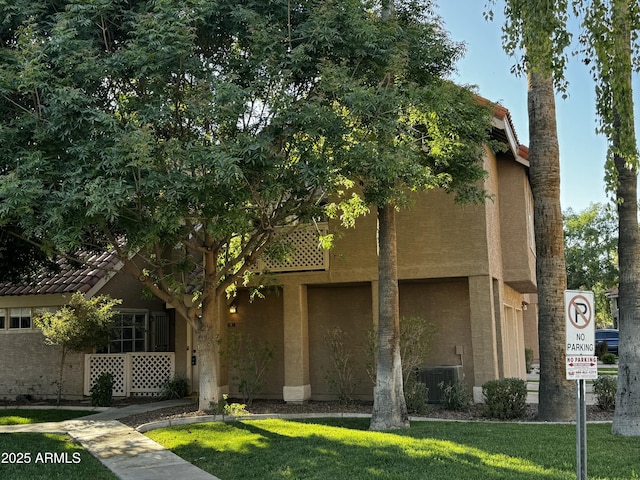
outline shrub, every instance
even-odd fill
[[[525,356],[526,372],[530,374],[533,370],[533,365],[534,353],[532,349],[526,348],[525,351]]]
[[[485,401],[485,413],[488,417],[502,419],[520,418],[525,415],[526,397],[527,397],[526,384],[524,380],[517,378],[507,378],[499,380],[495,380],[487,382],[482,386],[483,394]]]
[[[406,383],[411,383],[411,377],[419,367],[425,364],[425,361],[430,351],[432,341],[437,331],[436,325],[428,322],[420,317],[402,317],[400,321],[400,347],[402,362],[402,367],[403,381]],[[367,340],[364,348],[367,359],[365,366],[368,375],[374,386],[376,383],[376,358],[378,346],[377,343],[377,330],[374,328],[368,332]]]
[[[613,410],[615,407],[615,400],[617,389],[617,377],[612,375],[603,375],[593,381],[593,393],[596,399],[596,404],[603,410]]]
[[[405,385],[404,392],[407,409],[408,413],[417,414],[422,414],[426,413],[428,406],[428,388],[425,383],[414,380],[409,382],[409,384]]]
[[[617,360],[617,357],[612,353],[604,353],[606,354],[602,355],[601,360],[604,364],[615,364]]]
[[[102,373],[97,379],[95,383],[90,389],[91,397],[91,403],[93,406],[108,407],[112,405],[113,383],[113,376],[109,373]]]
[[[242,396],[242,400],[251,405],[256,395],[260,393],[264,384],[266,374],[271,367],[271,363],[275,355],[275,346],[265,339],[256,339],[249,335],[244,335],[240,333],[229,334],[227,345],[227,358],[233,373],[232,379],[236,382],[237,388]]]
[[[606,340],[603,341],[595,345],[595,352],[596,356],[600,359],[602,359],[603,355],[607,354],[608,352],[608,345],[606,341]]]
[[[162,400],[179,399],[184,397],[188,395],[189,386],[187,378],[176,375],[173,379],[169,378],[166,379],[161,386],[161,390],[160,397]]]
[[[224,415],[233,416],[246,416],[251,414],[246,408],[246,404],[234,403],[228,404],[228,395],[224,394],[222,398],[219,402],[210,402],[211,409],[213,410],[215,414],[226,416]]]
[[[442,392],[442,403],[446,410],[451,410],[458,411],[467,409],[471,401],[471,396],[463,382],[457,380],[449,383],[441,382],[438,385]]]
[[[352,342],[349,336],[339,327],[327,331],[324,336],[323,340],[325,345],[329,351],[329,358],[331,361],[331,366],[325,371],[325,378],[331,389],[337,396],[340,404],[345,405],[353,402],[353,394],[357,385],[355,378],[353,363]]]

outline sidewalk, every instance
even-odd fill
[[[146,411],[185,404],[186,400],[170,400],[148,404],[141,404],[120,408],[113,408],[106,411],[67,421],[35,424],[0,426],[0,433],[28,432],[33,433],[67,433],[122,480],[173,480],[178,479],[201,480],[219,480],[218,478],[192,465],[137,431],[117,421],[118,419]]]

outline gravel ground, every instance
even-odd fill
[[[354,403],[346,406],[333,402],[310,401],[302,405],[294,405],[279,401],[256,400],[247,409],[250,413],[255,414],[273,413],[282,414],[325,413],[361,413],[370,414],[372,409],[372,403]],[[190,417],[214,414],[210,411],[199,411],[195,403],[179,407],[173,407],[147,412],[143,414],[135,415],[120,419],[121,422],[134,428],[142,424],[157,421],[186,417]],[[483,405],[473,405],[466,411],[450,411],[436,404],[428,406],[428,412],[420,416],[445,420],[472,421],[492,421],[483,415]],[[612,421],[613,412],[604,411],[593,405],[587,405],[587,421]],[[536,421],[537,405],[528,403],[525,417],[514,421]]]

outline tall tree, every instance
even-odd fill
[[[600,122],[598,130],[606,135],[609,143],[607,163],[607,182],[610,189],[615,192],[618,212],[619,232],[618,248],[619,256],[619,326],[621,342],[619,349],[619,370],[615,412],[612,429],[614,433],[629,436],[640,436],[640,379],[637,374],[640,368],[640,255],[640,233],[638,229],[638,207],[637,188],[638,158],[637,143],[635,134],[632,83],[632,67],[638,46],[632,44],[632,39],[637,40],[637,31],[640,26],[640,6],[636,0],[593,0],[589,2],[576,2],[578,12],[583,14],[584,33],[581,38],[588,63],[593,62],[591,70],[596,83],[596,108]]]
[[[584,210],[576,213],[571,208],[564,212],[564,227],[565,253],[567,273],[567,288],[574,290],[589,290],[594,291],[596,319],[597,325],[602,328],[612,323],[612,313],[606,291],[618,286],[618,221],[614,209],[609,205],[593,204]]]
[[[562,214],[560,200],[560,167],[555,105],[555,88],[562,90],[566,87],[563,75],[566,59],[565,49],[569,43],[570,37],[566,30],[568,0],[504,0],[504,11],[506,20],[503,30],[504,48],[510,55],[525,52],[514,70],[526,73],[528,81],[529,141],[530,180],[534,201],[534,224],[536,247],[536,273],[539,303],[539,338],[544,340],[540,342],[540,379],[538,419],[545,421],[565,421],[575,418],[573,404],[573,384],[565,379],[565,321],[563,292],[566,288],[566,276],[563,243]],[[497,0],[490,0],[488,4],[495,4]]]
[[[54,2],[0,2],[0,165],[7,165],[0,176],[0,223],[15,222],[27,235],[62,251],[114,248],[127,269],[151,292],[174,308],[196,330],[200,372],[199,405],[203,410],[220,397],[218,344],[221,304],[226,291],[247,275],[258,256],[283,249],[273,248],[288,231],[317,216],[322,198],[342,179],[333,170],[331,146],[338,148],[346,136],[339,113],[326,99],[324,83],[336,65],[357,64],[362,53],[376,57],[367,43],[371,16],[361,2],[188,0],[168,1],[59,0]]]
[[[379,306],[376,379],[373,413],[370,428],[376,430],[406,428],[409,424],[404,396],[399,339],[399,309],[396,246],[396,210],[410,201],[410,191],[440,188],[456,193],[457,200],[482,200],[484,196],[480,182],[486,173],[482,170],[483,145],[488,141],[491,107],[480,102],[470,90],[457,86],[446,80],[462,51],[462,46],[449,40],[432,11],[430,2],[400,2],[382,1],[376,21],[376,29],[368,39],[369,44],[376,45],[377,56],[364,56],[356,63],[344,66],[343,71],[335,79],[333,98],[345,124],[351,126],[348,145],[335,155],[341,161],[343,176],[354,180],[363,194],[362,201],[376,212],[378,223],[378,260]]]

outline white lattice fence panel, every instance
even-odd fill
[[[267,269],[274,272],[294,271],[324,270],[328,269],[328,251],[319,246],[319,235],[324,235],[327,231],[326,225],[322,224],[315,226],[310,226],[293,231],[286,236],[285,241],[290,242],[293,251],[287,259],[278,261],[269,259],[262,259],[258,261],[256,270],[262,270]]]
[[[84,394],[88,396],[92,387],[100,376],[104,373],[110,373],[113,377],[113,396],[127,396],[127,385],[128,381],[127,368],[127,360],[125,354],[95,354],[95,355],[85,355],[85,371]]]
[[[161,391],[161,385],[168,379],[173,378],[175,371],[175,358],[173,352],[165,352],[161,353],[130,353],[131,368],[130,385],[129,390],[133,396],[157,396]]]

